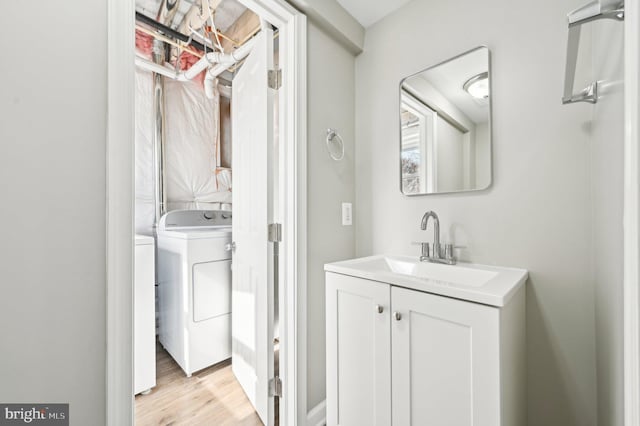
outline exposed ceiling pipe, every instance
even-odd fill
[[[228,68],[241,60],[249,54],[251,49],[240,51],[241,48],[246,46],[248,42],[232,53],[235,57],[235,62],[229,65],[221,64],[214,66],[207,71],[204,82],[204,88],[206,96],[211,99],[215,97],[215,81],[216,77],[228,69]],[[269,28],[269,25],[267,21],[261,18],[260,21],[260,26],[263,30]],[[252,47],[255,39],[253,37],[250,41]]]
[[[190,80],[204,70],[216,64],[221,65],[225,65],[225,70],[248,55],[253,47],[254,43],[254,39],[253,38],[232,52],[228,53],[214,52],[207,53],[204,57],[197,62],[184,73],[186,78]]]
[[[191,35],[193,36],[192,40],[194,38],[198,40],[210,50],[215,50],[215,46],[213,44],[210,39],[206,38],[203,34],[201,34],[197,31],[192,31],[188,30],[186,31],[190,31]]]
[[[154,168],[155,192],[154,202],[155,212],[155,220],[154,227],[156,227],[162,216],[166,211],[165,159],[165,104],[164,81],[163,73],[153,73],[153,146]],[[157,15],[157,21],[163,24],[170,24],[176,14],[180,0],[163,0]],[[166,59],[167,47],[164,42],[154,37],[152,55],[153,63],[160,66],[164,66]]]
[[[235,62],[228,64],[219,64],[210,68],[205,75],[204,84],[204,88],[205,94],[209,99],[213,99],[215,96],[215,81],[218,76],[223,73],[232,66],[236,64],[243,59],[249,54],[254,43],[254,39],[250,39],[251,45],[249,49],[243,49],[240,53],[240,48],[233,52],[232,55],[235,55]],[[248,43],[242,46],[242,47],[246,46]]]
[[[212,99],[215,97],[215,83],[216,77],[224,72],[228,67],[219,65],[212,68],[206,73],[204,81],[204,88],[205,94],[207,98]]]
[[[166,211],[166,205],[165,168],[165,132],[164,126],[165,122],[164,87],[163,75],[154,72],[153,77],[153,154],[154,161],[155,201],[155,221],[154,226],[157,226],[161,217]]]
[[[135,64],[141,68],[148,71],[165,76],[174,80],[180,80],[178,77],[178,73],[174,70],[162,65],[153,62],[139,56],[135,56]]]
[[[184,16],[178,27],[179,32],[187,33],[199,30],[204,26],[211,15],[210,11],[215,11],[221,2],[221,0],[200,0],[200,5],[193,4]]]
[[[192,66],[187,71],[178,72],[158,63],[152,62],[142,57],[136,56],[135,63],[142,68],[175,80],[183,81],[187,81],[192,79],[205,69],[210,68],[205,77],[205,82],[208,79],[212,80],[220,74],[247,56],[253,47],[255,39],[251,39],[242,46],[230,53],[210,52]]]
[[[226,66],[222,64],[217,65],[209,69],[205,75],[204,88],[206,96],[211,99],[215,97],[215,79],[224,72],[231,66],[236,64],[246,57],[250,53],[250,49],[240,52],[240,48],[233,52],[237,58],[233,64]],[[260,26],[254,34],[255,35],[261,30],[265,30],[270,28],[270,24],[264,19],[260,18]],[[251,38],[242,47],[243,47],[250,42],[252,47],[255,42],[255,38]]]
[[[191,7],[184,16],[181,22],[178,27],[178,31],[185,33],[191,32],[193,30],[197,30],[201,28],[205,21],[200,18],[201,16],[200,7],[194,4]]]
[[[163,0],[158,12],[156,20],[157,21],[166,25],[169,26],[173,20],[179,8],[180,0]]]

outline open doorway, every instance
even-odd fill
[[[265,2],[249,2],[261,12],[260,27],[242,43],[229,37],[234,45],[226,58],[219,55],[214,62],[208,59],[201,89],[208,100],[211,94],[218,98],[214,103],[216,111],[207,118],[217,118],[214,141],[207,149],[213,148],[214,165],[211,187],[227,186],[232,202],[217,193],[215,200],[170,198],[173,183],[153,180],[154,199],[159,194],[160,203],[154,203],[153,210],[147,206],[148,217],[154,216],[151,231],[138,221],[138,211],[145,212],[145,206],[136,209],[136,230],[143,236],[136,239],[136,274],[143,269],[138,261],[145,256],[138,254],[139,248],[152,247],[151,262],[159,265],[151,271],[160,290],[164,281],[181,281],[181,298],[173,309],[183,317],[177,322],[166,305],[171,298],[158,292],[158,318],[153,318],[154,347],[159,355],[155,361],[157,383],[150,386],[135,384],[136,405],[141,415],[148,406],[147,414],[159,411],[165,415],[160,419],[151,415],[139,418],[137,424],[194,423],[196,414],[218,407],[216,413],[202,414],[203,423],[274,424],[277,418],[293,421],[299,412],[298,371],[296,364],[298,349],[303,343],[296,338],[296,327],[305,324],[298,320],[299,272],[304,230],[299,221],[298,196],[305,194],[298,189],[300,174],[298,162],[305,157],[295,144],[304,141],[304,116],[300,114],[300,96],[297,92],[301,86],[299,67],[291,60],[301,55],[295,43],[289,43],[287,57],[282,62],[291,64],[289,83],[282,79],[274,65],[278,58],[272,47],[279,28],[270,23],[284,24],[287,41],[303,29],[304,21],[290,8],[277,1],[265,9]],[[158,74],[163,76],[166,93],[174,92],[173,100],[180,99],[185,113],[182,122],[192,127],[188,129],[197,133],[193,113],[207,108],[183,101],[195,99],[186,92],[194,88],[193,76],[189,78],[185,75],[198,61],[192,58],[185,59],[180,51],[196,52],[187,47],[197,36],[182,40],[174,33],[177,29],[153,19],[160,27],[144,17],[137,16],[145,25],[142,33],[152,38],[150,52],[147,57],[138,58],[136,62],[147,63],[146,71],[151,73],[152,92],[156,91],[154,84]],[[206,138],[193,138],[184,128],[168,127],[172,120],[179,117],[171,103],[169,110],[159,111],[154,97],[150,99],[152,113],[164,116],[161,124],[154,118],[150,126],[152,132],[177,132],[179,137],[173,139],[190,154],[181,156],[197,160],[190,163],[183,161],[181,170],[197,173],[194,169],[212,159],[209,155],[204,161],[187,142],[196,139],[201,143]],[[193,258],[179,251],[192,252],[189,241],[213,239],[211,235],[206,238],[182,238],[183,242],[161,241],[160,233],[166,241],[170,233],[195,234],[201,237],[210,230],[214,227],[224,248],[211,259]],[[214,16],[212,2],[193,1],[184,13],[185,17],[193,5],[197,11],[211,16],[200,45],[207,44],[206,32],[222,33]],[[108,392],[109,424],[126,424],[116,420],[119,411],[126,397],[115,389],[111,380]],[[224,101],[219,101],[225,91],[231,99],[231,156],[221,142],[228,128],[223,125]],[[160,170],[153,169],[153,175],[167,176],[172,166],[167,162],[168,148],[159,155],[154,149],[151,155],[153,166],[158,165]],[[226,325],[211,326],[203,339],[193,339],[204,327],[194,328],[208,321],[226,315],[230,317]],[[233,284],[227,293],[234,293],[228,303],[217,303],[229,299],[219,294],[225,274],[233,277]],[[203,361],[203,346],[215,347],[221,360]],[[234,118],[243,114],[260,118],[254,123],[234,126]],[[173,63],[171,48],[164,48],[165,59],[154,58],[160,49],[154,45],[158,39],[174,48]],[[217,391],[187,397],[189,385]],[[231,357],[224,353],[224,333],[230,327]],[[153,399],[154,393],[160,394],[158,372],[163,374],[162,382],[166,390],[163,399]],[[173,339],[182,341],[182,356],[169,341]],[[283,99],[287,100],[282,114],[275,114],[276,106]],[[109,327],[118,329],[118,323],[110,310]],[[241,144],[233,149],[233,144],[241,140],[248,141],[254,145]],[[282,333],[278,334],[275,320],[279,315]],[[169,414],[170,406],[187,412]],[[250,197],[235,199],[236,194],[246,194],[253,190]],[[238,52],[247,44],[251,45],[246,55]],[[234,266],[231,275],[224,267],[225,262]],[[209,37],[212,47],[221,42],[215,37]],[[122,374],[117,365],[110,365],[110,371]],[[110,357],[120,346],[109,345]],[[222,229],[231,222],[231,236]],[[222,395],[218,402],[210,398],[211,394]],[[243,312],[239,320],[232,320],[237,311]],[[263,138],[263,144],[255,144],[256,135]],[[211,296],[212,292],[221,297],[202,298],[196,295]],[[162,7],[179,2],[158,2]],[[205,343],[194,347],[190,339]],[[286,306],[282,313],[277,312],[277,305]],[[288,14],[292,18],[288,24],[282,17]],[[214,251],[210,240],[205,250]],[[211,9],[210,14],[202,7],[204,3]],[[115,172],[110,166],[110,183]],[[133,365],[134,375],[142,370]],[[140,332],[134,332],[136,346]],[[264,91],[262,95],[255,97],[256,90]],[[145,240],[144,235],[153,239],[152,244]],[[134,356],[145,352],[136,348]],[[136,322],[136,309],[130,325]],[[117,145],[110,137],[110,148]],[[284,81],[283,91],[276,88]],[[171,268],[172,258],[179,258]],[[227,255],[235,250],[231,261]],[[169,419],[168,414],[182,416]],[[281,280],[274,276],[280,270]],[[280,357],[274,352],[281,347]],[[256,216],[264,225],[256,224]],[[277,293],[275,282],[281,285]],[[224,64],[225,70],[215,69]],[[174,242],[182,248],[171,247]],[[157,324],[158,338],[154,338]],[[275,140],[279,132],[284,135]],[[180,390],[168,391],[177,386]],[[282,132],[273,131],[278,126]],[[141,298],[136,294],[136,304]],[[217,327],[217,334],[210,331]],[[118,339],[117,344],[127,343]],[[279,382],[278,375],[285,380]],[[268,226],[275,223],[280,227]]]

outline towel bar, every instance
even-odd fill
[[[624,2],[619,0],[596,0],[567,14],[568,24],[568,32],[567,55],[565,72],[564,91],[562,101],[563,104],[567,104],[581,102],[596,103],[598,98],[598,81],[593,82],[577,94],[573,94],[581,27],[582,25],[596,20],[609,19],[620,21],[624,21]]]

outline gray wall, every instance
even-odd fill
[[[0,196],[3,206],[0,210],[0,279],[2,291],[0,298],[0,402],[70,402],[71,425],[102,425],[105,420],[105,234],[106,48],[106,2],[97,0],[70,0],[63,2],[5,2],[0,17],[0,48],[4,58],[0,73],[2,85],[0,100]]]
[[[306,15],[313,23],[317,29],[322,29],[333,38],[338,41],[341,45],[352,53],[357,54],[361,52],[364,39],[365,29],[335,0],[285,0]]]
[[[598,402],[598,425],[615,426],[623,424],[623,251],[623,144],[624,140],[623,41],[624,26],[616,22],[606,22],[594,23],[593,52],[594,77],[605,82],[602,86],[601,97],[594,110],[593,135],[591,146],[591,174],[593,213],[592,223],[593,243],[593,269],[595,284]]]
[[[308,391],[307,402],[309,411],[325,399],[325,303],[324,264],[333,261],[353,258],[355,254],[354,227],[341,225],[341,202],[354,202],[354,146],[355,58],[344,47],[322,31],[313,23],[309,23],[308,36],[308,166],[308,291],[308,345]],[[342,161],[336,162],[330,158],[325,144],[326,130],[330,127],[337,129],[345,143],[345,155]]]
[[[589,130],[593,107],[585,104],[561,106],[566,40],[566,13],[582,3],[573,0],[526,2],[460,0],[445,2],[416,0],[367,29],[364,52],[356,59],[356,226],[357,256],[378,253],[419,254],[409,242],[431,237],[431,230],[423,236],[418,226],[423,212],[433,209],[440,215],[443,238],[468,247],[461,254],[463,259],[483,263],[526,268],[531,272],[527,290],[528,400],[529,426],[590,426],[597,422],[595,317],[591,243],[592,239]],[[398,83],[402,77],[482,44],[492,49],[494,184],[490,190],[469,194],[403,197],[398,190]]]

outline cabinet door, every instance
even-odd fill
[[[327,426],[357,426],[361,425],[374,426],[387,426],[391,424],[391,383],[390,286],[382,283],[327,272],[326,277],[327,397]]]
[[[393,393],[392,406],[394,426],[500,426],[499,325],[499,313],[497,308],[395,287],[392,290],[392,359]]]

